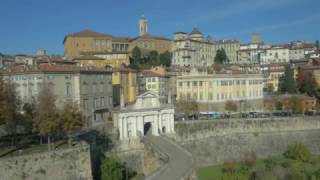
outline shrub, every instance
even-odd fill
[[[270,170],[274,168],[276,165],[276,161],[274,159],[270,158],[265,160],[264,161],[266,169]]]
[[[299,161],[300,162],[308,162],[310,159],[311,154],[308,148],[306,147],[302,144],[298,143],[299,144],[296,144],[289,146],[287,151],[285,152],[284,156],[287,158]]]
[[[251,153],[247,155],[244,161],[244,164],[250,168],[254,166],[256,162],[256,158],[257,160],[256,155],[255,153]]]
[[[122,180],[123,178],[123,167],[116,159],[112,158],[107,158],[103,160],[101,166],[100,165],[101,173],[101,180]]]
[[[234,162],[227,162],[223,164],[223,172],[231,173],[235,173],[234,172],[236,168],[236,163]]]
[[[306,180],[307,178],[304,172],[301,171],[293,168],[292,168],[288,171],[286,178],[286,179],[291,180]]]

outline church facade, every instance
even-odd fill
[[[122,106],[117,110],[113,114],[114,126],[118,131],[120,140],[126,140],[137,139],[147,134],[151,134],[155,136],[158,136],[162,134],[170,134],[174,133],[174,107],[169,104],[161,104],[158,97],[155,93],[148,91],[137,97],[135,104],[126,107]]]

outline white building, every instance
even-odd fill
[[[239,41],[235,40],[229,40],[213,41],[210,36],[204,39],[204,35],[195,27],[190,34],[183,32],[175,32],[174,39],[172,49],[172,65],[181,66],[210,66],[214,63],[214,59],[216,55],[216,51],[219,49],[224,49],[226,53],[228,59],[230,63],[236,63],[237,57],[237,52],[240,45]]]
[[[271,48],[267,49],[266,50],[265,59],[266,57],[266,63],[270,64],[275,63],[288,63],[290,59],[289,58],[289,47],[285,45],[283,46],[279,45],[281,46],[272,46]]]
[[[149,133],[155,136],[158,136],[162,134],[169,134],[174,133],[174,106],[167,104],[161,104],[158,96],[154,93],[149,91],[137,97],[135,104],[125,107],[122,105],[119,110],[114,111],[113,115],[114,127],[118,129],[119,135],[119,140],[132,140],[137,139]]]

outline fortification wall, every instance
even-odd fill
[[[254,154],[259,158],[264,158],[272,156],[279,156],[287,149],[288,145],[296,143],[302,143],[309,147],[313,153],[319,153],[320,149],[320,117],[300,117],[298,118],[259,119],[247,119],[229,120],[209,121],[185,122],[176,124],[176,135],[172,138],[192,154],[196,165],[198,167],[209,165],[218,164],[229,161],[238,161],[247,158],[249,155]]]
[[[85,143],[81,143],[69,149],[57,150],[50,152],[46,152],[34,154],[5,158],[0,159],[0,179],[3,180],[68,180],[76,180],[80,179],[85,180],[92,180],[91,164],[90,153],[90,149],[89,145]]]

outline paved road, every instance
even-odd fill
[[[144,138],[149,142],[151,142],[153,147],[158,151],[168,156],[168,162],[156,172],[152,175],[146,178],[146,180],[179,180],[183,177],[188,173],[189,173],[193,166],[192,165],[192,159],[187,152],[177,145],[170,140],[169,141],[166,137],[158,136],[159,137],[152,136],[148,136]]]

